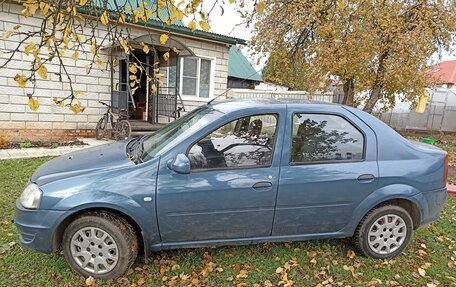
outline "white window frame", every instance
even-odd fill
[[[170,66],[166,66],[166,81],[167,93],[170,93],[171,88],[170,85]],[[179,88],[180,90],[180,85]],[[177,80],[176,78],[175,80]],[[180,78],[180,75],[179,76]],[[177,83],[176,84],[177,86]]]
[[[214,57],[202,56],[198,56],[192,57],[181,57],[179,65],[179,91],[183,100],[199,101],[204,102],[210,100],[214,98],[215,82],[215,76],[216,58]],[[183,76],[184,58],[190,58],[197,59],[197,72],[196,91],[196,95],[185,95],[183,88]],[[199,98],[200,78],[200,73],[201,61],[202,59],[206,60],[210,60],[211,64],[210,72],[209,93],[209,98]]]

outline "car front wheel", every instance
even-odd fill
[[[394,257],[400,254],[404,250],[411,240],[413,231],[413,224],[412,219],[408,212],[401,207],[393,205],[385,205],[373,209],[363,218],[356,231],[353,237],[353,241],[355,246],[360,252],[366,256],[378,259],[385,259]]]
[[[138,242],[134,230],[126,220],[114,214],[107,212],[97,212],[82,216],[71,222],[64,232],[62,244],[64,256],[73,270],[86,277],[90,276],[101,279],[110,279],[122,276],[135,261],[138,251]]]

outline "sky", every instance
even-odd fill
[[[210,17],[210,23],[212,30],[210,31],[217,33],[231,36],[244,39],[246,40],[250,40],[252,36],[252,27],[247,27],[244,25],[235,26],[243,21],[233,5],[224,5],[224,15],[220,17],[220,10],[215,9]],[[252,64],[257,71],[261,69],[266,59],[262,59],[259,65],[257,65],[257,59],[250,54],[247,47],[243,47],[242,51]],[[450,60],[456,60],[456,54],[450,55],[447,51],[443,51],[441,61]],[[432,57],[432,61],[439,61],[437,54]]]

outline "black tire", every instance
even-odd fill
[[[413,222],[411,216],[404,208],[394,205],[383,205],[373,209],[366,214],[359,224],[352,239],[354,245],[357,250],[365,256],[377,259],[387,259],[397,256],[403,252],[411,240],[413,232]],[[399,236],[398,233],[394,234],[396,229],[403,233],[404,229],[397,224],[398,228],[394,227],[387,229],[379,230],[379,235],[368,236],[370,230],[376,231],[383,217],[389,215],[400,217],[402,221],[398,220],[402,226],[405,224],[405,235]],[[379,242],[383,245],[382,240],[389,242],[385,243],[388,247],[383,247],[379,244],[373,242]],[[391,253],[385,248],[391,248]],[[392,241],[387,240],[391,236]],[[388,243],[393,242],[393,246]],[[394,244],[398,244],[400,246],[394,246]],[[385,252],[384,254],[380,252]]]
[[[106,121],[105,117],[101,117],[96,126],[96,138],[97,140],[101,140],[103,138],[107,122]]]
[[[116,125],[116,129],[115,133],[116,137],[116,140],[122,140],[129,139],[131,135],[131,126],[128,120],[120,120]]]
[[[85,277],[92,276],[92,277],[105,280],[117,278],[125,274],[135,261],[138,253],[138,240],[134,230],[130,224],[123,218],[108,212],[94,212],[80,217],[69,224],[64,233],[62,241],[62,247],[64,255],[71,268],[79,274]],[[81,265],[86,260],[85,255],[75,259],[72,250],[79,248],[80,253],[84,252],[86,255],[90,247],[94,248],[91,256],[89,252],[88,258],[92,257],[94,263],[96,259],[93,254],[99,252],[101,258],[102,250],[93,251],[99,243],[92,242],[86,247],[79,247],[75,246],[74,242],[79,242],[74,237],[80,234],[81,229],[84,234],[84,228],[89,229],[94,228],[99,229],[107,233],[111,238],[104,239],[104,241],[113,239],[114,243],[110,242],[116,246],[116,263],[112,264],[111,271],[107,268],[98,272],[91,272],[85,269]],[[86,266],[86,269],[95,264],[89,262]],[[106,263],[110,259],[104,259]],[[108,252],[111,253],[110,249]]]

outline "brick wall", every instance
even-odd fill
[[[7,67],[0,70],[0,133],[9,134],[12,140],[32,139],[24,136],[27,135],[44,139],[48,136],[78,134],[74,132],[64,133],[60,131],[67,130],[81,131],[94,129],[105,108],[97,102],[100,101],[111,102],[111,86],[110,72],[94,69],[87,75],[86,67],[90,62],[92,54],[79,52],[79,61],[74,61],[71,57],[73,53],[70,49],[64,54],[64,59],[73,82],[73,88],[84,93],[80,100],[86,108],[84,112],[76,115],[67,108],[63,108],[52,104],[52,97],[62,98],[68,95],[69,85],[63,76],[63,82],[55,73],[59,72],[59,66],[56,59],[51,63],[46,65],[48,72],[48,79],[44,80],[38,77],[37,88],[34,96],[38,98],[41,107],[36,111],[28,109],[26,94],[32,91],[30,82],[25,89],[19,87],[14,80],[14,75],[23,73],[27,75],[30,68],[30,57],[22,53],[17,53]],[[210,42],[192,38],[172,36],[186,45],[198,56],[215,58],[214,96],[224,92],[227,86],[227,78],[229,47],[224,44]],[[21,6],[3,2],[0,6],[0,35],[5,31],[12,31],[14,26],[21,24],[21,29],[28,30],[38,29],[41,22],[40,16],[26,18],[21,15]],[[0,50],[16,49],[19,39],[16,35],[6,39],[0,38]],[[205,103],[208,99],[185,99],[187,111]],[[136,36],[142,36],[148,32],[143,28],[134,28],[131,33]],[[0,65],[8,58],[9,54],[0,52]],[[96,32],[100,39],[106,31],[100,30]],[[108,55],[101,53],[101,59],[106,60]],[[55,130],[60,132],[53,133],[49,130]],[[20,132],[24,129],[28,132]],[[46,132],[35,132],[45,130]]]
[[[14,142],[17,141],[29,140],[30,141],[68,141],[73,140],[76,138],[91,137],[95,137],[95,132],[93,129],[89,130],[85,129],[7,129],[1,131],[0,135],[6,135],[10,141]]]

